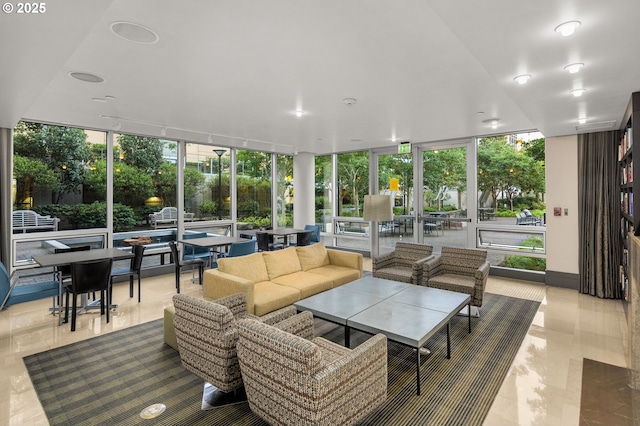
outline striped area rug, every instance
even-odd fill
[[[178,353],[163,344],[162,319],[23,358],[31,379],[51,425],[136,425],[140,424],[171,425],[260,425],[267,424],[252,413],[246,403],[208,411],[200,411],[203,382],[182,368]],[[432,354],[422,360],[422,387],[420,397],[415,394],[415,351],[393,342],[388,343],[389,362],[388,399],[386,405],[365,419],[363,425],[481,425],[538,308],[539,302],[486,293],[481,319],[474,318],[472,334],[467,333],[467,318],[459,316],[453,318],[451,325],[452,357],[446,360],[446,335],[442,330],[428,344]],[[316,320],[316,333],[336,342],[344,343],[343,328],[321,320]],[[139,415],[144,408],[155,403],[164,403],[168,409],[155,420],[143,420]],[[368,335],[352,330],[352,346],[367,339]]]

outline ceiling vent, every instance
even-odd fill
[[[612,120],[608,121],[597,122],[585,124],[576,125],[575,127],[577,132],[583,132],[601,130],[610,130],[615,129],[616,121]]]

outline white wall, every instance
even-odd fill
[[[575,274],[579,273],[579,262],[578,207],[578,144],[576,135],[546,138],[545,154],[546,176],[546,192],[547,240],[547,271]],[[560,207],[562,216],[554,216],[554,207]],[[568,216],[565,216],[565,209],[568,209]]]

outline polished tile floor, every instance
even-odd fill
[[[622,302],[588,297],[571,290],[548,287],[533,283],[490,277],[487,290],[491,292],[527,298],[542,300],[541,306],[484,424],[489,426],[514,425],[579,425],[583,358],[623,367],[627,367],[627,327]],[[162,317],[164,307],[171,305],[171,297],[175,292],[173,274],[143,279],[142,302],[137,304],[137,297],[129,299],[127,283],[115,284],[114,303],[120,304],[107,325],[97,312],[78,316],[77,332],[71,333],[68,325],[57,326],[57,318],[48,313],[51,299],[26,303],[8,308],[0,313],[0,425],[48,425],[47,419],[40,405],[22,361],[22,357]],[[185,272],[182,276],[182,292],[188,294],[201,295],[201,286],[191,283],[191,273]],[[370,261],[365,261],[365,269],[370,269]]]

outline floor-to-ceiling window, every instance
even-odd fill
[[[276,185],[277,191],[277,210],[276,223],[278,227],[291,227],[293,224],[294,179],[293,172],[293,157],[289,155],[277,155],[277,181]]]
[[[33,265],[32,256],[43,252],[73,245],[76,239],[59,232],[75,230],[85,234],[85,243],[97,247],[105,246],[106,236],[104,231],[96,233],[90,230],[106,227],[106,180],[88,181],[106,162],[106,132],[88,132],[82,129],[28,122],[20,122],[14,131],[13,184],[12,198],[13,208],[13,265],[18,266]],[[59,235],[55,240],[51,235]]]
[[[544,137],[539,133],[521,133],[477,138],[477,162],[478,202],[477,221],[478,225],[477,246],[489,249],[492,266],[545,271],[545,240],[546,208],[544,200],[545,186],[544,155]]]
[[[248,227],[256,228],[265,227],[270,227],[272,223],[271,216],[272,212],[271,193],[271,154],[262,152],[246,150],[238,150],[236,162],[237,178],[237,217],[239,228]]]
[[[337,179],[336,186],[337,190],[336,197],[337,216],[334,221],[335,246],[365,250],[369,250],[369,222],[363,222],[362,217],[364,202],[364,196],[369,193],[369,151],[358,151],[354,152],[337,154]]]
[[[315,223],[322,226],[322,231],[332,233],[332,207],[333,203],[332,160],[332,155],[315,156]]]
[[[464,142],[449,142],[445,144],[439,144],[436,148],[425,145],[422,149],[422,176],[423,182],[421,194],[422,198],[422,225],[420,229],[424,242],[434,247],[434,252],[439,253],[443,246],[454,247],[468,247],[467,229],[468,225],[467,219],[467,149]]]

